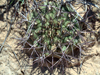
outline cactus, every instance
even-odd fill
[[[81,40],[78,33],[80,31],[80,27],[77,20],[76,21],[75,16],[77,16],[68,4],[65,5],[60,7],[60,3],[56,3],[51,1],[47,2],[42,3],[44,4],[38,5],[38,4],[34,7],[30,13],[28,21],[27,30],[28,34],[30,34],[30,36],[27,41],[29,44],[27,45],[31,44],[31,47],[28,51],[26,52],[31,52],[28,54],[34,58],[33,63],[39,62],[42,65],[40,66],[45,66],[49,68],[50,69],[54,67],[55,65],[60,64],[61,64],[59,60],[68,59],[64,61],[67,63],[65,65],[67,64],[67,68],[69,63],[71,64],[71,58],[73,58],[74,57],[73,52],[78,48],[78,44],[82,41]],[[28,37],[28,35],[25,36]],[[26,46],[29,47],[30,47],[30,46]],[[71,56],[66,56],[69,55]],[[74,17],[73,15],[74,13]],[[35,54],[35,58],[34,56]]]

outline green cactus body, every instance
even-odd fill
[[[56,4],[58,3],[51,2],[47,2],[49,3],[44,2],[44,5],[48,5],[50,6],[38,6],[38,10],[34,10],[36,9],[32,10],[32,11],[30,15],[30,19],[29,20],[31,21],[37,17],[38,15],[38,17],[35,22],[35,25],[33,26],[32,33],[33,38],[30,39],[34,39],[32,43],[35,44],[37,40],[39,40],[40,37],[41,39],[41,41],[38,41],[36,45],[35,45],[36,47],[46,45],[46,46],[49,52],[50,51],[56,51],[59,46],[58,44],[60,44],[61,48],[62,48],[59,52],[65,51],[66,53],[70,50],[71,52],[71,48],[70,45],[68,49],[66,49],[67,47],[68,46],[63,44],[70,42],[68,41],[72,41],[72,43],[76,45],[80,42],[79,37],[78,39],[76,38],[72,38],[76,35],[78,34],[75,34],[77,28],[77,30],[80,30],[77,22],[77,21],[73,19],[75,17],[71,17],[71,20],[70,17],[67,16],[70,14],[66,13],[72,10],[72,9],[66,6],[67,7],[62,7],[62,11],[64,11],[59,14],[59,9],[56,9],[60,6]],[[50,54],[47,52],[45,52],[45,55],[47,56]],[[51,7],[50,5],[55,6],[56,7]],[[71,25],[72,22],[72,27]]]

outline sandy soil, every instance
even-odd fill
[[[28,66],[25,67],[26,64],[27,66],[27,61],[29,60],[25,59],[26,58],[28,57],[24,55],[24,59],[23,57],[22,59],[19,53],[17,52],[20,52],[16,49],[15,48],[17,43],[18,42],[14,39],[11,38],[16,36],[13,34],[20,35],[12,30],[8,38],[7,39],[3,49],[1,53],[0,54],[0,75],[30,75],[31,72],[31,75],[50,75],[47,70],[45,73],[41,73],[40,69],[36,68],[33,70],[32,71],[32,67]],[[80,75],[100,75],[100,46],[97,41],[96,41],[95,45],[93,47],[89,47],[92,49],[88,51],[87,54],[88,54],[92,55],[88,58],[87,59],[82,66]],[[6,24],[6,22],[0,21],[0,46],[4,40],[7,33],[9,26],[9,25],[8,23],[8,27],[7,27],[1,31],[1,30]],[[72,67],[74,68],[67,68],[66,71],[66,75],[77,75],[77,67]],[[56,69],[54,73],[54,75],[60,75],[59,72],[60,71]],[[0,5],[4,2],[6,1],[2,0],[3,2],[0,1]],[[98,24],[97,22],[97,26],[100,26],[99,22]]]

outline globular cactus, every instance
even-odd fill
[[[30,49],[25,52],[30,52],[29,55],[34,58],[33,63],[39,62],[40,64],[40,66],[45,66],[49,68],[50,69],[59,64],[69,67],[68,63],[69,64],[71,64],[71,60],[74,56],[73,54],[78,47],[79,49],[78,45],[81,41],[80,37],[78,32],[79,32],[81,27],[79,25],[77,19],[75,19],[75,16],[78,16],[75,13],[68,4],[63,5],[60,7],[61,4],[50,1],[51,2],[44,2],[43,4],[39,5],[38,4],[34,6],[34,7],[30,13],[29,18],[29,22],[27,26],[28,29],[27,32],[30,30],[32,32],[28,33],[31,34],[27,42],[30,43],[25,47],[30,47]],[[63,58],[65,63],[62,64],[58,62],[62,62]],[[71,56],[68,56],[69,55]]]

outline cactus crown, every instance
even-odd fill
[[[30,17],[29,21],[30,20],[31,21],[36,18],[35,23],[32,29],[32,36],[33,34],[32,40],[33,40],[32,44],[35,44],[35,47],[40,47],[45,45],[46,48],[44,49],[47,49],[49,51],[51,50],[56,51],[58,47],[61,47],[61,51],[65,51],[66,49],[66,52],[70,49],[69,47],[67,51],[66,48],[67,48],[69,42],[71,42],[76,45],[79,41],[79,37],[77,35],[76,31],[79,30],[79,26],[77,22],[74,18],[69,12],[69,11],[72,12],[73,12],[71,8],[67,6],[66,5],[61,7],[61,9],[59,9],[59,4],[52,2],[44,2],[44,5],[36,6],[36,8],[32,10]],[[42,39],[39,41],[37,40]],[[46,53],[47,55],[47,52]]]

